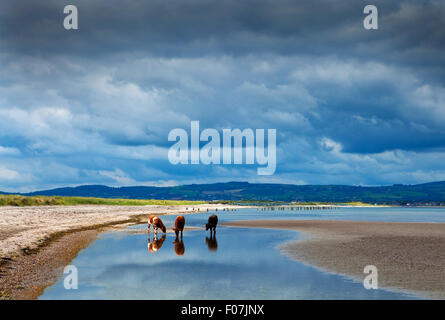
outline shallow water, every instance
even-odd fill
[[[284,210],[262,211],[255,208],[232,211],[219,211],[217,214],[221,221],[247,220],[254,219],[295,219],[334,220],[374,221],[389,222],[438,222],[445,223],[445,208],[427,208],[405,207],[342,207],[344,208],[320,210]],[[194,222],[194,217],[190,215],[188,222]],[[169,217],[170,221],[174,221],[175,217]]]
[[[299,233],[290,231],[259,229],[231,228],[219,226],[215,242],[208,238],[209,234],[203,230],[189,231],[185,232],[183,241],[184,251],[181,256],[181,243],[174,245],[174,234],[168,234],[163,240],[160,235],[155,243],[152,232],[150,239],[152,252],[148,251],[147,233],[131,234],[124,232],[111,232],[103,235],[80,253],[72,262],[78,269],[79,288],[75,290],[66,290],[63,285],[64,279],[63,275],[53,286],[46,288],[40,299],[411,299],[416,297],[402,293],[383,290],[365,290],[362,283],[354,282],[343,276],[326,273],[312,267],[291,259],[279,252],[277,246],[287,241],[295,240],[301,237]],[[338,210],[290,211],[260,211],[249,209],[217,213],[220,221],[273,218],[356,220],[445,222],[445,209],[393,208],[347,208]],[[203,213],[192,215],[186,215],[186,225],[202,227],[206,221],[209,213]],[[168,228],[172,226],[175,216],[162,216]],[[128,228],[145,230],[145,224]]]

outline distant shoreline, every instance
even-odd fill
[[[402,204],[372,203],[358,201],[340,202],[308,201],[307,202],[263,200],[214,200],[210,201],[206,200],[171,200],[128,198],[116,198],[81,196],[59,196],[10,194],[0,194],[0,208],[9,206],[18,207],[43,206],[62,206],[85,205],[134,206],[159,205],[161,206],[178,205],[190,206],[203,204],[216,205],[227,205],[249,207],[251,206],[272,208],[273,207],[369,207],[400,207],[407,208],[411,207],[440,208],[445,208],[445,205],[438,205],[427,202],[423,203],[422,202]]]
[[[299,231],[309,236],[307,240],[288,242],[281,246],[282,251],[293,258],[330,272],[346,275],[360,282],[364,280],[363,268],[368,265],[375,265],[378,269],[379,287],[412,293],[421,297],[445,299],[445,233],[445,223],[413,223],[356,221],[310,220],[254,220],[250,221],[234,221],[223,224],[227,226],[234,227],[267,228]]]
[[[240,201],[249,204],[248,202],[274,202],[278,205],[288,203],[317,203],[344,204],[354,202],[361,202],[367,204],[410,205],[424,205],[428,206],[435,205],[445,206],[445,181],[440,181],[418,184],[407,185],[399,184],[374,186],[360,185],[327,184],[311,185],[307,184],[303,185],[271,183],[251,183],[244,181],[233,181],[229,182],[219,182],[207,184],[195,184],[171,186],[121,186],[113,187],[102,185],[81,185],[70,187],[61,187],[53,189],[41,190],[19,194],[23,196],[43,196],[94,197],[116,199],[169,199],[198,200],[207,202],[220,201]],[[12,194],[7,192],[0,192],[0,194]]]

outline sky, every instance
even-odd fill
[[[2,0],[0,4],[0,191],[19,192],[85,184],[103,184],[111,186],[142,185],[168,186],[172,185],[234,181],[303,184],[390,185],[396,183],[411,184],[445,180],[445,1],[373,1],[379,12],[378,30],[365,30],[363,8],[370,2],[357,0],[319,0],[307,1],[273,0],[78,0],[62,1]],[[276,174],[265,176],[257,175],[257,165],[173,165],[168,160],[168,133],[175,128],[189,129],[191,120],[199,120],[201,128],[277,129]],[[79,12],[79,30],[63,29],[64,5],[75,4]]]

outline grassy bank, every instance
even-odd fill
[[[111,205],[132,206],[155,205],[197,205],[207,203],[202,201],[165,200],[161,200],[149,199],[145,200],[123,199],[110,199],[104,198],[82,197],[72,197],[50,196],[32,196],[10,195],[0,195],[0,206],[35,206],[58,205],[83,205],[87,204],[96,205]]]

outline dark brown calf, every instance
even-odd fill
[[[175,226],[173,230],[174,230],[176,235],[176,239],[178,239],[178,235],[180,231],[181,233],[181,240],[183,236],[183,231],[185,224],[185,220],[184,216],[178,216],[175,221]]]
[[[214,214],[212,214],[208,219],[208,223],[206,225],[206,231],[210,229],[210,233],[212,234],[212,229],[215,234],[216,232],[216,228],[218,221],[218,217]]]

